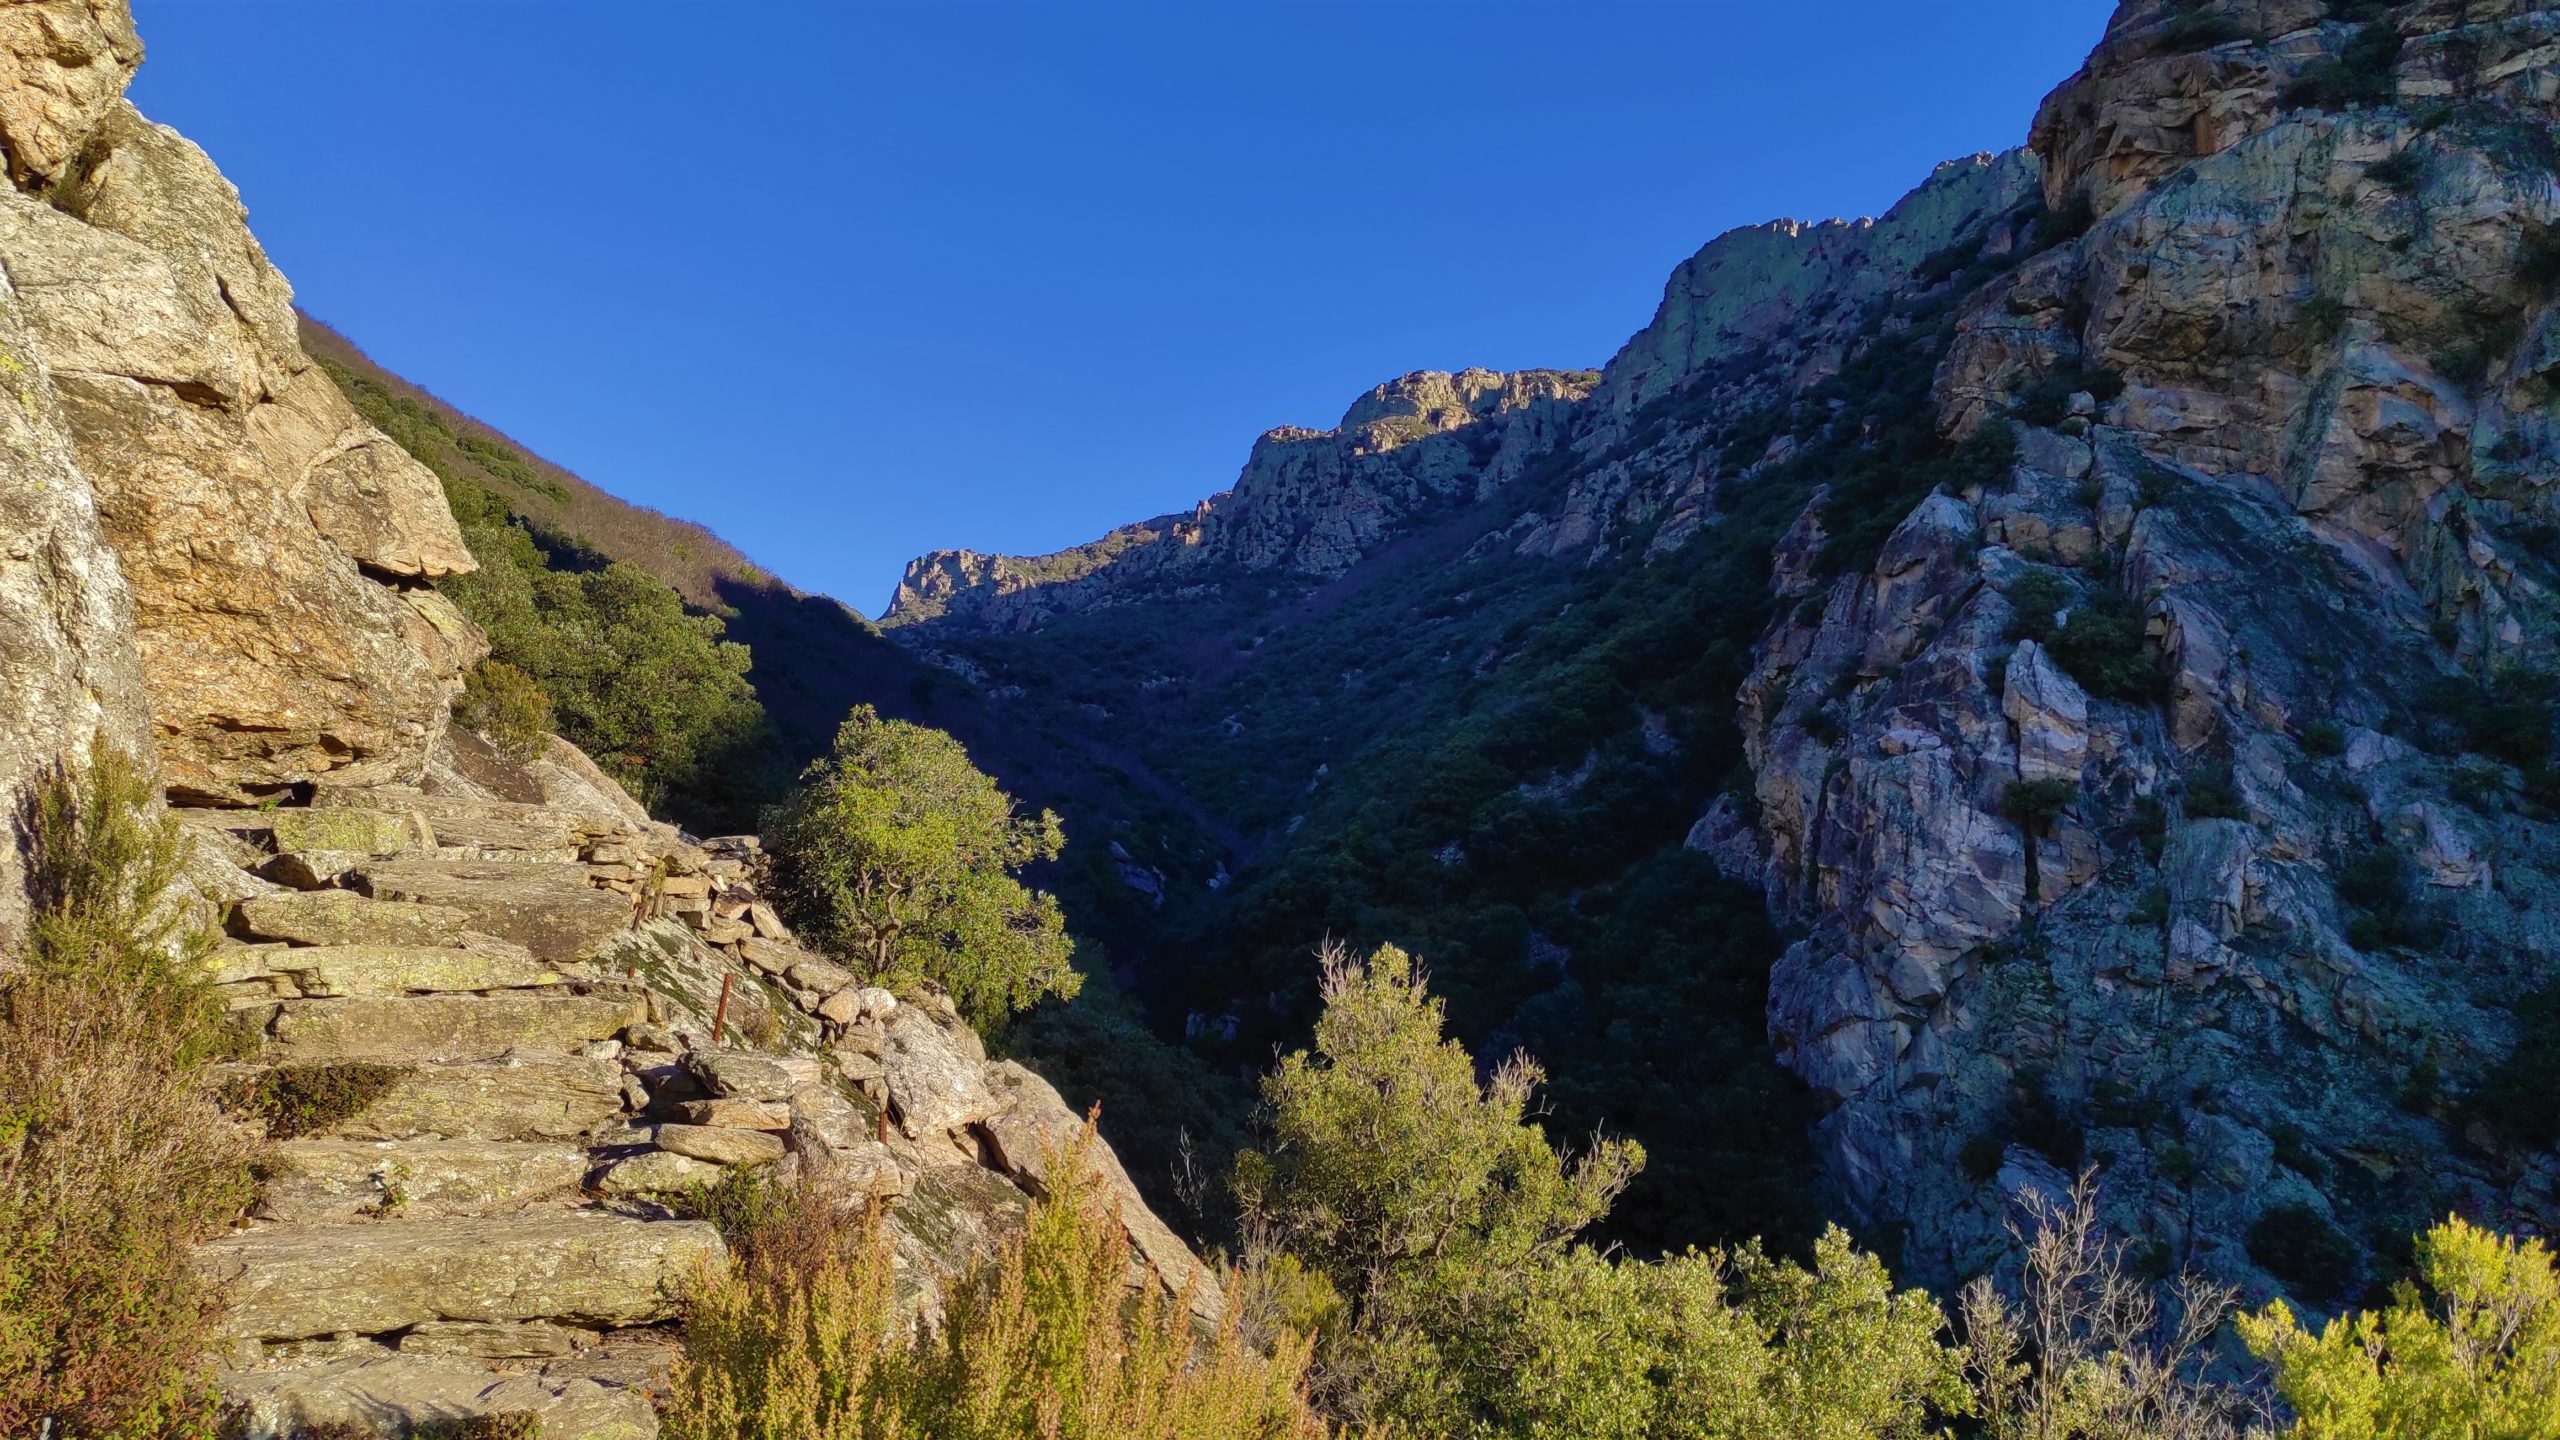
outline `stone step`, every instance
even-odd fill
[[[220,984],[279,979],[304,998],[377,997],[443,992],[477,992],[560,985],[567,977],[534,959],[521,945],[485,939],[470,949],[405,945],[221,946],[210,952],[204,961],[210,978]]]
[[[591,1165],[584,1147],[550,1143],[317,1139],[288,1141],[273,1148],[276,1171],[261,1184],[257,1215],[280,1224],[332,1224],[371,1218],[384,1222],[514,1213],[540,1201],[575,1195]]]
[[[448,945],[460,942],[471,918],[464,911],[452,907],[374,900],[352,891],[326,890],[254,897],[239,902],[232,928],[245,938],[308,945]]]
[[[401,860],[361,866],[348,876],[352,887],[374,898],[445,906],[465,912],[472,928],[523,945],[538,959],[555,965],[575,961],[632,926],[633,906],[629,898],[590,886],[583,865],[517,861],[455,860]]]
[[[338,1355],[272,1362],[222,1375],[218,1382],[240,1440],[284,1440],[315,1435],[405,1437],[434,1428],[471,1434],[461,1423],[485,1417],[538,1416],[541,1440],[654,1440],[660,1428],[647,1391],[665,1365],[600,1365],[601,1375],[579,1374],[580,1361],[556,1362],[533,1372],[508,1373],[479,1360],[454,1355],[397,1353],[370,1344]]]
[[[515,1056],[477,1063],[416,1065],[360,1116],[334,1129],[333,1136],[345,1139],[399,1139],[434,1138],[493,1141],[573,1140],[587,1135],[615,1115],[622,1106],[622,1072],[609,1060],[572,1056]]]
[[[646,1018],[646,1000],[634,989],[600,986],[566,986],[484,995],[439,994],[376,998],[286,1000],[266,1025],[262,1059],[285,1062],[363,1059],[421,1063],[446,1063],[493,1058],[513,1052],[568,1054]]]
[[[650,1324],[675,1317],[700,1268],[721,1261],[725,1250],[714,1227],[701,1221],[650,1221],[591,1212],[547,1211],[509,1216],[266,1228],[226,1235],[197,1247],[197,1265],[218,1288],[223,1306],[218,1323],[227,1336],[274,1342],[336,1335],[382,1335],[436,1320],[491,1322],[549,1320],[588,1327]]]

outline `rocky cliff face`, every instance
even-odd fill
[[[939,621],[998,631],[1030,630],[1056,615],[1081,612],[1138,596],[1215,584],[1223,573],[1248,572],[1322,581],[1338,578],[1383,544],[1434,513],[1481,499],[1518,477],[1528,461],[1553,445],[1596,377],[1567,371],[1415,373],[1378,386],[1355,401],[1332,431],[1283,426],[1259,438],[1234,488],[1203,501],[1194,511],[1122,528],[1096,542],[1054,555],[1024,559],[957,551],[933,552],[910,563],[882,623],[893,628]]]
[[[2044,103],[2028,151],[1951,163],[1878,222],[1757,227],[1715,240],[1674,275],[1657,315],[1567,413],[1443,592],[1366,632],[1420,635],[1500,592],[1548,596],[1548,619],[1522,619],[1412,672],[1468,707],[1499,709],[1501,676],[1588,596],[1666,593],[1661,571],[1712,577],[1736,543],[1768,557],[1767,623],[1733,698],[1748,786],[1701,819],[1690,844],[1762,890],[1795,937],[1773,968],[1768,1037],[1823,1110],[1815,1138],[1840,1207],[1899,1240],[1914,1278],[1943,1283],[1996,1262],[2011,1200],[2096,1163],[2112,1222],[2152,1261],[2319,1299],[2284,1257],[2320,1249],[2346,1284],[2383,1272],[2372,1252],[2449,1207],[2546,1228],[2560,1221],[2560,1164],[2466,1101],[2517,1042],[2516,1001],[2560,979],[2550,687],[2560,348],[2560,12],[2519,0],[2128,0],[2084,68]],[[1150,717],[1177,762],[1246,730],[1250,680],[1167,674],[1148,693],[1203,686],[1201,713]],[[954,593],[1005,592],[1003,628],[1040,624],[1047,578],[994,561]],[[1907,488],[1903,410],[1964,449],[1945,483]],[[1634,690],[1621,740],[1657,753],[1693,741]],[[1255,556],[1359,555],[1355,578],[1392,563],[1367,551],[1266,545]],[[1507,559],[1569,561],[1575,580],[1504,567]],[[1202,546],[1198,521],[1162,523],[1156,531]],[[1314,601],[1287,619],[1310,632],[1330,623]],[[1446,824],[1382,811],[1358,827]],[[1454,841],[1433,857],[1444,871],[1471,863]]]
[[[1872,569],[1822,585],[1769,633],[1742,699],[1776,907],[1811,927],[1778,967],[1772,1040],[1832,1107],[1821,1136],[1841,1190],[1868,1218],[1905,1227],[1922,1270],[1952,1276],[1997,1252],[2001,1195],[2097,1156],[2118,1223],[2161,1255],[2262,1284],[2250,1227],[2272,1204],[2301,1204],[2362,1245],[2448,1206],[2552,1224],[2560,1175],[2548,1154],[2510,1146],[2440,1101],[2505,1053],[2511,1002],[2556,974],[2553,831],[2526,750],[2499,750],[2452,711],[2549,654],[2552,290],[2554,13],[2522,5],[2132,4],[2122,7],[2088,66],[2047,100],[2034,131],[2050,202],[2092,225],[1972,297],[1935,383],[1945,427],[2017,426],[2021,460],[2007,482],[1933,497],[1901,525]],[[2107,611],[2127,670],[2093,653]]]
[[[12,324],[30,354],[18,377],[27,417],[61,436],[131,602],[130,642],[146,678],[148,722],[172,794],[235,803],[279,794],[323,776],[355,780],[417,776],[479,639],[427,582],[471,566],[433,477],[360,420],[297,346],[289,290],[248,232],[239,198],[199,150],[138,114],[120,95],[141,53],[121,4],[10,5],[4,35],[10,112],[0,119],[14,185],[0,196],[0,264],[7,268]]]
[[[535,1413],[554,1440],[655,1434],[649,1399],[678,1340],[685,1290],[722,1245],[676,1203],[688,1187],[740,1166],[795,1169],[889,1204],[908,1307],[924,1313],[1017,1216],[1080,1120],[1036,1074],[988,1058],[946,1003],[898,1000],[797,946],[755,894],[753,837],[703,844],[655,822],[570,745],[521,766],[447,723],[461,672],[485,647],[433,583],[473,567],[434,475],[361,419],[299,345],[289,290],[248,232],[239,199],[203,154],[120,98],[142,52],[121,0],[30,0],[0,7],[0,135],[12,183],[0,197],[0,446],[0,798],[15,810],[39,778],[104,743],[153,763],[194,844],[190,879],[226,932],[208,961],[245,1053],[224,1091],[245,1124],[259,1094],[325,1074],[370,1076],[381,1097],[318,1130],[279,1132],[256,1213],[199,1253],[225,1294],[226,1390],[244,1434],[405,1433],[427,1423]],[[1104,1152],[1096,1158],[1142,1259],[1132,1283],[1162,1283],[1214,1314],[1217,1288]],[[0,968],[27,915],[23,863],[16,845],[0,848]]]

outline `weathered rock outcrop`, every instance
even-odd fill
[[[1240,571],[1324,580],[1338,577],[1391,538],[1444,509],[1481,499],[1515,478],[1559,439],[1595,377],[1565,371],[1415,372],[1377,387],[1355,401],[1332,431],[1283,426],[1260,437],[1234,488],[1213,496],[1189,513],[1131,525],[1078,549],[1025,559],[943,550],[911,562],[882,621],[893,628],[947,622],[1000,631],[1033,629],[1056,615],[1084,611],[1142,594],[1216,583],[1221,573]]]
[[[1935,386],[1945,428],[2016,427],[2020,461],[2005,481],[1931,499],[1907,518],[1871,569],[1835,580],[1772,627],[1743,700],[1776,907],[1809,926],[1773,979],[1771,1037],[1830,1109],[1819,1136],[1841,1194],[1868,1220],[1904,1227],[1915,1274],[1949,1279],[1997,1258],[2005,1196],[2083,1162],[2099,1163],[2111,1221],[2158,1258],[2268,1287],[2247,1235],[2270,1206],[2299,1203],[2371,1245],[2447,1207],[2560,1222],[2560,1164],[2502,1140],[2448,1101],[2506,1052],[2513,999],[2560,976],[2560,836],[2515,754],[2480,756],[2440,697],[2551,656],[2548,481],[2555,460],[2543,336],[2556,322],[2546,253],[2560,216],[2560,157],[2548,144],[2559,13],[2524,4],[2406,4],[2341,21],[2320,3],[2143,4],[2123,5],[2089,66],[2048,100],[2034,134],[2052,207],[2086,216],[2086,234],[2031,258],[1969,299]],[[2030,582],[2071,611],[2122,609],[2125,629],[2064,646],[2012,602]]]
[[[432,1420],[531,1412],[558,1438],[654,1434],[646,1390],[663,1381],[687,1290],[722,1251],[709,1225],[681,1217],[686,1195],[735,1168],[798,1172],[888,1211],[906,1307],[930,1316],[945,1286],[983,1261],[1069,1149],[1083,1123],[1044,1082],[1011,1062],[993,1062],[946,1002],[930,994],[903,1000],[798,947],[754,890],[759,848],[747,836],[701,844],[630,814],[628,799],[584,809],[562,792],[558,753],[531,768],[451,745],[436,752],[426,785],[328,786],[305,808],[180,812],[240,873],[228,940],[205,961],[251,1054],[227,1080],[237,1096],[321,1066],[372,1066],[380,1093],[354,1114],[277,1144],[251,1223],[200,1248],[202,1267],[223,1285],[236,1356],[222,1382],[252,1436],[344,1423],[395,1433]],[[1132,1281],[1187,1295],[1206,1317],[1224,1305],[1215,1280],[1147,1209],[1106,1148],[1087,1159],[1115,1203],[1138,1257]]]
[[[0,118],[15,187],[0,195],[0,264],[8,274],[25,420],[68,435],[55,506],[90,509],[121,574],[120,588],[91,565],[91,607],[125,604],[165,783],[174,795],[236,804],[327,776],[349,781],[414,778],[423,768],[463,668],[481,649],[478,634],[427,582],[472,567],[433,476],[359,419],[297,346],[289,289],[248,232],[238,196],[196,147],[138,115],[120,94],[141,54],[123,4],[44,0],[7,6],[0,51],[9,69]],[[78,541],[67,532],[51,548],[56,567],[77,564]],[[108,706],[130,704],[130,686],[94,686]],[[32,486],[40,467],[24,467],[11,488]]]

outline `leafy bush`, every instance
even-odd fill
[[[2419,1283],[2398,1287],[2386,1309],[2339,1316],[2312,1336],[2281,1301],[2239,1319],[2239,1333],[2252,1352],[2273,1365],[2276,1390],[2295,1416],[2287,1440],[2412,1440],[2442,1436],[2531,1436],[2551,1433],[2554,1373],[2560,1373],[2560,1281],[2545,1243],[2500,1237],[2452,1216],[2419,1238],[2416,1256]]]
[[[2285,91],[2280,101],[2286,109],[2342,109],[2350,106],[2387,104],[2396,98],[2397,88],[2393,71],[2404,45],[2403,36],[2387,19],[2375,19],[2357,31],[2336,59],[2321,61],[2307,68]]]
[[[515,666],[499,660],[484,660],[466,674],[464,695],[454,708],[453,719],[478,733],[520,764],[540,758],[555,722],[554,705],[533,678]]]
[[[2512,1144],[2545,1147],[2560,1146],[2560,1107],[2553,1098],[2560,1095],[2560,986],[2551,986],[2524,997],[2513,1009],[2519,1034],[2511,1052],[2488,1071],[2466,1101],[2467,1111]]]
[[[660,1411],[668,1440],[734,1440],[740,1436],[822,1435],[907,1440],[1112,1440],[1141,1435],[1169,1440],[1312,1440],[1327,1433],[1300,1392],[1307,1344],[1281,1333],[1266,1356],[1244,1343],[1242,1303],[1231,1303],[1213,1334],[1195,1335],[1186,1296],[1169,1298],[1152,1283],[1130,1293],[1131,1242],[1096,1185],[1091,1128],[1050,1166],[1050,1191],[986,1266],[948,1292],[941,1331],[905,1330],[891,1322],[899,1282],[890,1239],[877,1208],[849,1215],[814,1181],[763,1188],[748,1205],[726,1207],[736,1256],[728,1270],[701,1278],[689,1311],[684,1352]]]
[[[2078,786],[2071,781],[2055,778],[2011,782],[2002,790],[2001,805],[2002,811],[2031,833],[2041,833],[2078,797]]]
[[[227,1108],[250,1113],[263,1120],[270,1139],[289,1139],[320,1133],[360,1117],[409,1072],[404,1066],[367,1062],[326,1062],[276,1066],[226,1086],[222,1099]]]
[[[2366,171],[2366,177],[2397,193],[2404,194],[2414,193],[2424,179],[2426,171],[2424,157],[2414,148],[2404,148],[2369,166]]]
[[[2548,672],[2506,667],[2484,681],[2465,678],[2449,680],[2435,687],[2425,698],[2422,719],[2432,748],[2482,754],[2529,771],[2550,762],[2554,752],[2555,699],[2560,699],[2560,678]]]
[[[144,819],[155,796],[145,771],[100,743],[82,774],[60,774],[39,786],[24,816],[34,913],[21,971],[0,980],[0,1323],[0,1435],[198,1436],[210,1433],[214,1406],[202,1363],[214,1344],[210,1294],[190,1262],[189,1248],[236,1214],[250,1197],[252,1147],[214,1113],[201,1068],[221,1050],[221,1005],[199,978],[208,932],[169,895],[182,870],[184,841],[173,821]]]
[[[2345,729],[2336,721],[2323,719],[2306,725],[2301,732],[2300,743],[2307,754],[2322,758],[2334,758],[2344,754],[2346,746]]]
[[[2268,1208],[2253,1222],[2246,1236],[2246,1248],[2252,1261],[2312,1303],[2329,1303],[2345,1295],[2356,1278],[2360,1256],[2358,1248],[2317,1210],[2305,1204],[2290,1202]]]
[[[2247,29],[2206,3],[2189,0],[2176,8],[2162,34],[2161,47],[2165,53],[2182,54],[2207,50],[2228,42],[2252,38]]]
[[[2235,778],[2228,767],[2215,766],[2197,770],[2185,777],[2184,816],[2191,820],[2218,819],[2244,820],[2248,818]]]
[[[2129,603],[2111,592],[2100,590],[2075,607],[2047,645],[2055,660],[2093,697],[2140,702],[2158,698],[2163,682],[2146,641],[2142,617]]]
[[[1009,797],[971,763],[962,744],[944,732],[881,717],[862,705],[841,726],[832,755],[811,765],[796,792],[765,815],[763,832],[773,858],[775,894],[799,933],[887,984],[931,981],[944,987],[972,1022],[989,1028],[1048,994],[1072,996],[1081,983],[1056,899],[1024,888],[1014,877],[1023,866],[1058,857],[1065,841],[1055,814],[1017,817]]]
[[[1894,1293],[1882,1266],[1833,1229],[1815,1243],[1812,1270],[1766,1256],[1757,1245],[1641,1263],[1611,1260],[1574,1239],[1601,1216],[1643,1158],[1637,1146],[1607,1139],[1570,1162],[1526,1116],[1536,1067],[1517,1056],[1481,1082],[1468,1051],[1442,1036],[1442,1012],[1405,955],[1384,947],[1361,964],[1330,948],[1315,1051],[1291,1053],[1265,1081],[1275,1147],[1242,1157],[1234,1179],[1254,1241],[1323,1276],[1350,1313],[1335,1323],[1321,1356],[1317,1386],[1346,1417],[1412,1434],[1659,1437],[1915,1437],[1931,1414],[1965,1408],[1957,1357],[1937,1340],[1944,1316],[1923,1294]]]

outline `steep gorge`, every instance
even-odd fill
[[[2084,69],[2045,102],[2025,150],[1948,165],[1878,222],[1759,226],[1717,239],[1675,273],[1656,316],[1598,376],[1518,413],[1416,402],[1422,426],[1382,430],[1368,400],[1338,430],[1266,436],[1231,494],[1058,558],[925,557],[885,620],[894,637],[965,667],[1024,722],[1095,745],[1117,735],[1217,822],[1104,817],[1155,910],[1113,941],[1166,1027],[1216,1063],[1244,1066],[1307,1018],[1303,947],[1321,932],[1400,941],[1424,956],[1471,1039],[1527,1043],[1556,1073],[1559,1120],[1634,1132],[1678,1183],[1654,1185],[1628,1238],[1665,1245],[1775,1228],[1787,1199],[1727,1203],[1794,1160],[1753,1070],[1764,1042],[1804,1097],[1818,1191],[1932,1283],[1996,1262],[2011,1201],[2096,1164],[2110,1220],[2146,1259],[2323,1304],[2396,1274],[2398,1236],[2447,1208],[2547,1229],[2560,1168],[2514,1086],[2560,952],[2552,921],[2553,276],[2560,160],[2551,143],[2560,14],[2517,0],[2127,0]],[[1497,392],[1473,373],[1406,377],[1378,396]],[[1332,489],[1293,492],[1280,457],[1325,446]]]

